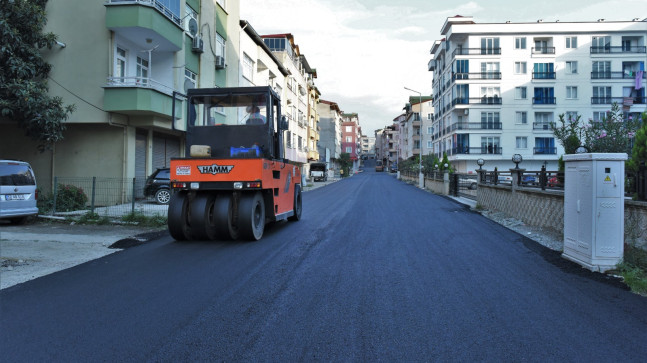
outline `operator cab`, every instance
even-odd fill
[[[187,155],[220,158],[258,158],[279,159],[283,158],[282,145],[282,131],[288,129],[285,120],[281,118],[280,99],[276,93],[269,87],[247,87],[237,88],[188,89],[188,100],[187,151]],[[200,146],[202,151],[207,150],[207,154],[195,155],[195,145]]]

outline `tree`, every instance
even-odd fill
[[[46,22],[45,6],[48,0],[1,0],[0,8],[0,117],[16,121],[28,136],[40,143],[39,147],[43,150],[63,138],[64,122],[74,109],[73,105],[64,106],[61,97],[51,97],[48,93],[47,80],[51,67],[42,57],[39,49],[46,48],[51,49],[56,41],[56,34],[42,32]]]
[[[634,140],[634,144],[632,150],[631,158],[628,160],[626,165],[628,170],[636,172],[639,170],[641,163],[647,162],[647,113],[643,113],[641,116],[642,120],[642,125],[636,132]]]
[[[342,177],[346,177],[349,176],[350,168],[352,166],[352,162],[350,158],[350,154],[348,153],[341,153],[339,161],[340,163],[341,170],[343,171],[342,176]]]

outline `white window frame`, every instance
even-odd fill
[[[527,99],[527,87],[515,87],[515,99],[524,100],[522,99]]]
[[[526,42],[526,37],[515,37],[515,48],[513,49],[527,49]]]
[[[535,112],[535,123],[538,124],[548,124],[554,122],[554,116],[553,112]]]
[[[566,61],[565,64],[565,70],[566,74],[578,74],[578,61]]]
[[[518,124],[527,124],[527,112],[525,111],[516,111],[515,114],[515,123]]]
[[[525,136],[518,136],[516,137],[516,141],[515,148],[518,149],[527,149],[528,147],[527,137]]]
[[[527,62],[523,61],[518,61],[514,63],[514,74],[527,74]]]
[[[353,127],[351,126],[345,126],[345,132],[353,132]]]
[[[574,120],[576,120],[578,116],[578,111],[566,111],[565,114],[565,121]]]
[[[149,64],[148,60],[138,56],[137,58],[136,73],[136,83],[139,85],[144,85],[148,84],[149,76]]]
[[[222,56],[220,57],[226,58],[225,49],[226,51],[226,40],[222,36],[217,33],[216,34],[216,56]]]
[[[123,83],[128,74],[127,70],[127,66],[128,52],[125,48],[116,46],[115,53],[114,77],[119,78],[118,82]],[[120,51],[123,52],[123,55],[120,54]],[[121,70],[121,73],[118,71]]]
[[[243,77],[247,79],[248,81],[253,82],[253,76],[254,62],[251,57],[250,57],[245,53],[243,53],[242,68]]]
[[[353,142],[352,137],[353,136],[346,136],[346,142]]]
[[[346,153],[347,153],[351,154],[353,150],[352,146],[347,146],[346,149]]]
[[[577,36],[567,36],[565,39],[565,48],[570,49],[576,49],[577,47]]]
[[[566,99],[577,99],[578,97],[578,87],[576,86],[566,86]]]
[[[193,83],[195,89],[196,88],[198,87],[197,82],[197,74],[186,68],[185,69],[185,80],[188,80]]]

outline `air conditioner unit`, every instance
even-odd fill
[[[203,40],[199,37],[197,36],[193,38],[192,47],[192,51],[198,53],[202,53],[203,51]]]
[[[224,57],[220,56],[216,56],[215,59],[215,68],[218,69],[224,69],[225,67],[225,61]]]

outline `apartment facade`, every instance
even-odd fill
[[[646,111],[644,65],[647,58],[646,46],[647,22],[636,19],[631,21],[555,22],[478,24],[470,17],[455,16],[447,19],[441,30],[444,38],[435,42],[431,49],[432,58],[428,64],[428,69],[433,72],[433,103],[435,111],[430,131],[432,152],[440,157],[446,152],[457,171],[468,172],[478,168],[476,161],[483,158],[486,168],[504,170],[514,166],[511,160],[513,154],[521,154],[524,160],[520,166],[529,170],[539,170],[543,164],[549,169],[557,170],[557,160],[564,151],[553,135],[550,124],[557,121],[562,113],[566,118],[579,116],[594,121],[603,119],[614,102],[618,102],[626,113],[640,113]]]
[[[421,154],[426,155],[430,153],[431,149],[424,147],[428,146],[426,136],[424,131],[428,128],[432,126],[433,118],[433,106],[432,97],[427,96],[421,97],[411,96],[404,108],[405,113],[403,117],[399,119],[400,124],[399,127],[399,145],[401,145],[401,159],[407,159],[413,157],[417,157]]]
[[[328,170],[339,170],[339,161],[342,151],[341,147],[342,135],[342,112],[337,103],[327,100],[321,99],[317,106],[319,118],[319,125],[320,129],[319,134],[320,138],[317,145],[318,148],[319,160],[328,163]]]
[[[357,113],[344,113],[342,116],[342,144],[341,142],[342,153],[348,153],[353,164],[353,169],[357,170],[359,166],[359,154],[361,151],[359,143],[359,119]]]
[[[36,152],[36,145],[11,123],[3,125],[0,141],[3,156],[28,160],[34,168],[42,187],[49,188],[55,176],[88,176],[144,179],[157,168],[168,166],[171,157],[184,156],[184,137],[186,104],[183,96],[188,88],[199,87],[232,86],[238,84],[238,65],[236,48],[239,42],[239,6],[237,2],[186,0],[138,1],[114,0],[99,2],[79,0],[48,2],[46,9],[48,20],[45,31],[56,33],[61,43],[50,50],[43,50],[44,59],[52,65],[49,83],[50,95],[62,97],[64,104],[74,104],[76,108],[67,121],[64,139],[43,153]],[[71,22],[69,14],[79,14]]]

